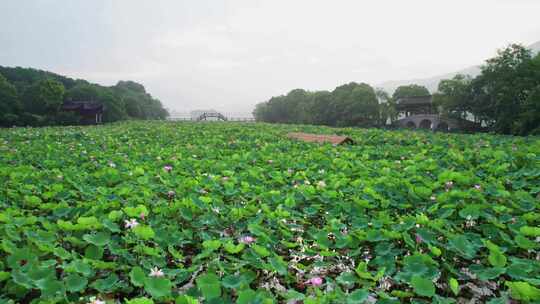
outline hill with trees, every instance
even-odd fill
[[[5,127],[14,126],[34,126],[55,125],[78,124],[80,119],[76,113],[60,111],[63,103],[67,101],[91,101],[100,103],[104,105],[103,122],[111,122],[128,119],[164,119],[169,115],[159,100],[147,93],[143,85],[132,81],[119,81],[116,85],[108,87],[92,83],[85,80],[74,79],[46,71],[29,68],[13,67],[0,67],[0,125]]]

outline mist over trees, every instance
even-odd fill
[[[432,99],[442,117],[473,120],[482,124],[489,131],[502,134],[525,135],[531,134],[540,135],[540,54],[533,56],[530,50],[520,45],[514,44],[499,51],[496,57],[487,60],[480,75],[475,78],[459,74],[452,79],[442,80]],[[380,127],[398,119],[396,104],[398,98],[431,95],[426,87],[413,84],[398,87],[392,95],[380,89],[375,90],[369,84],[352,82],[336,88],[332,91],[321,91],[311,92],[300,89],[296,89],[285,95],[273,97],[268,101],[258,104],[253,112],[255,120],[274,123],[295,123],[337,126]]]
[[[0,66],[0,126],[33,126],[78,124],[80,119],[76,113],[60,111],[63,103],[67,101],[91,101],[100,103],[104,105],[103,122],[111,122],[128,119],[163,119],[169,116],[159,100],[154,98],[145,90],[144,86],[132,81],[119,81],[116,85],[109,87],[94,84],[84,80],[76,80],[49,72],[19,67],[13,68]]]

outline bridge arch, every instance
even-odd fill
[[[414,121],[410,120],[412,121],[408,121],[405,126],[408,128],[413,129],[417,128],[416,127],[416,123],[415,125]]]
[[[435,130],[441,132],[448,132],[450,129],[449,125],[445,121],[441,121],[437,126]]]
[[[229,119],[222,114],[218,112],[204,112],[196,118],[197,121],[208,120],[208,118],[215,118],[218,120],[226,121]]]
[[[427,119],[422,119],[424,120],[421,120],[419,124],[419,128],[424,129],[431,129],[433,124],[431,120]]]

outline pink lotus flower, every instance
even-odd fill
[[[314,277],[312,278],[311,278],[305,283],[317,287],[323,284],[323,279],[320,277]]]
[[[319,181],[317,184],[317,186],[322,188],[325,187],[326,187],[326,183],[323,181]]]
[[[423,238],[418,234],[415,234],[415,238],[417,243],[421,243],[423,242]]]
[[[477,184],[473,186],[475,187],[474,188],[477,190],[481,190],[482,186],[481,188],[481,185]]]
[[[141,212],[139,216],[141,220],[144,220],[145,218],[145,214]]]
[[[270,165],[271,164],[273,163],[273,159],[272,161],[271,159],[267,161]]]
[[[243,243],[248,245],[255,242],[256,240],[257,239],[253,237],[248,235],[249,236],[243,236],[239,238],[239,242],[242,243]]]
[[[132,219],[128,220],[125,220],[125,228],[129,228],[132,229],[138,226],[139,224],[136,219]]]
[[[169,198],[171,198],[175,196],[175,191],[171,191],[173,190],[169,191],[168,192],[167,194]]]
[[[436,201],[436,196],[432,196],[429,198],[433,201]]]
[[[163,271],[157,267],[153,267],[155,268],[152,268],[150,273],[149,276],[152,277],[163,277],[164,275]]]
[[[168,172],[172,171],[173,167],[169,165],[166,165],[162,168],[167,172]]]
[[[453,187],[453,183],[454,185],[453,181],[449,181],[445,183],[446,188],[448,188],[448,189]]]
[[[91,297],[89,300],[91,301],[86,304],[105,304],[106,302],[94,297]]]

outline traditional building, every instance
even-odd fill
[[[396,101],[396,110],[400,113],[405,115],[405,117],[413,115],[424,114],[437,114],[437,109],[433,105],[433,99],[431,95],[426,96],[420,96],[400,98]]]
[[[395,126],[399,127],[415,129],[415,128],[428,129],[435,131],[443,131],[445,132],[453,130],[470,131],[476,131],[481,129],[481,125],[471,121],[463,119],[450,118],[441,116],[437,108],[433,103],[433,99],[431,95],[426,96],[419,96],[400,98],[396,101],[396,109],[398,112],[398,117],[401,118],[394,122]]]
[[[103,104],[97,102],[89,101],[67,101],[62,106],[62,111],[69,111],[77,113],[81,118],[81,124],[97,124],[102,123],[102,118],[104,110]]]

